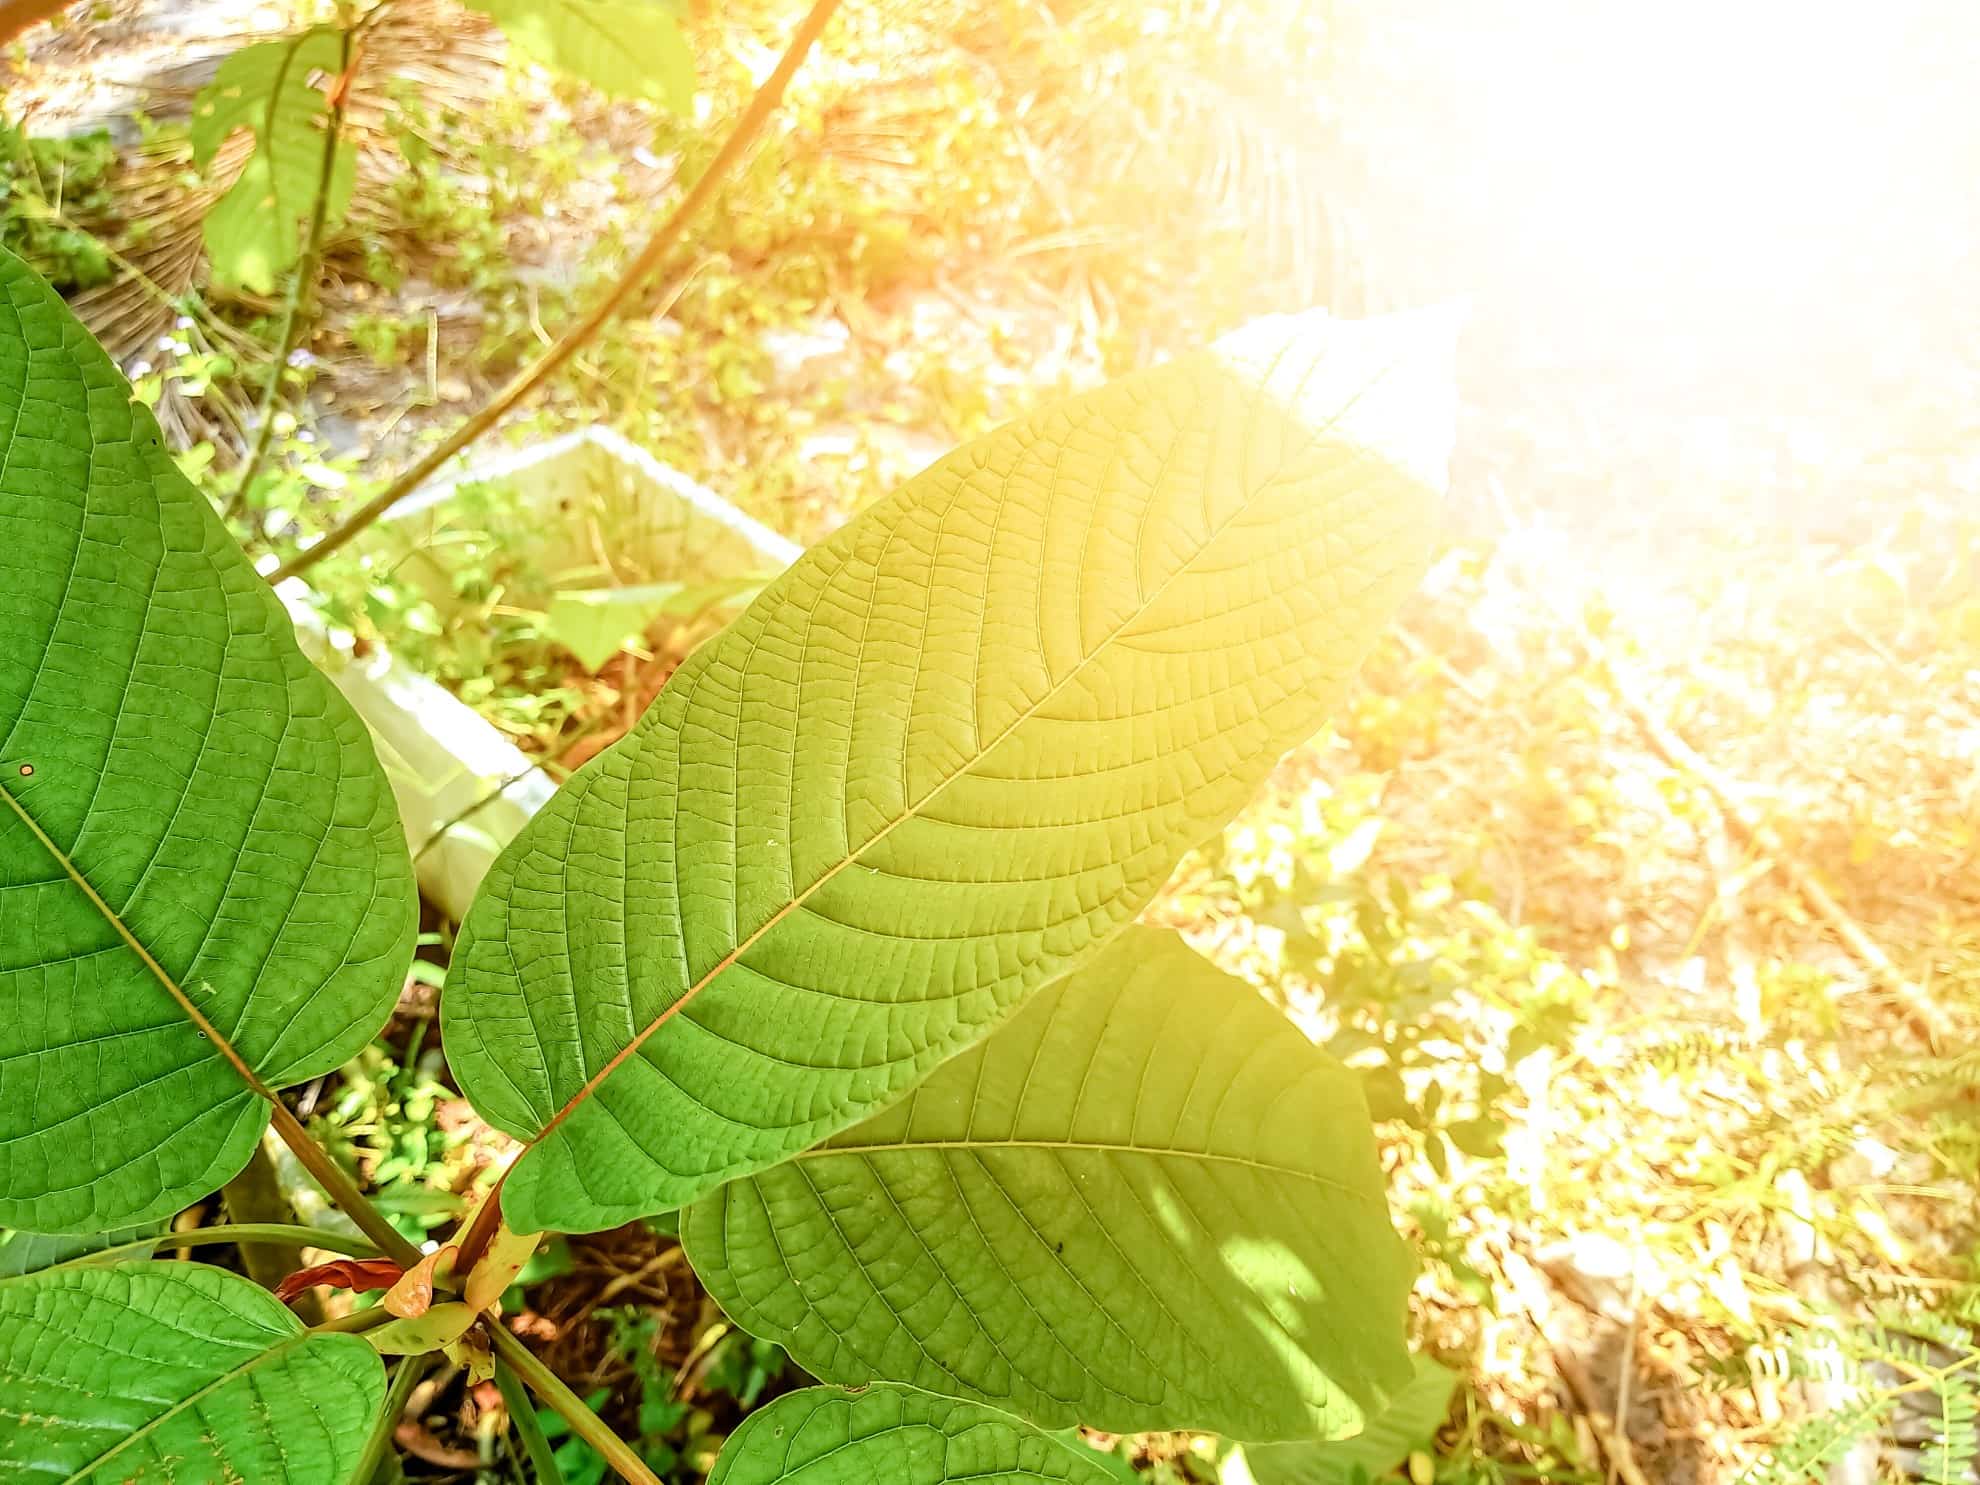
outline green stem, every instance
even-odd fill
[[[497,1360],[495,1379],[516,1432],[521,1437],[538,1485],[565,1485],[552,1449],[523,1385],[513,1368],[505,1360]]]
[[[364,1238],[301,1225],[269,1223],[238,1223],[165,1233],[104,1248],[51,1266],[55,1268],[77,1267],[151,1253],[163,1248],[208,1246],[237,1243],[257,1243],[311,1246],[357,1258],[379,1257],[379,1248]]]
[[[259,406],[259,423],[255,444],[224,514],[230,524],[245,515],[249,492],[271,448],[283,376],[301,333],[319,269],[337,155],[349,89],[348,77],[340,77],[326,120],[320,172],[303,249],[290,286],[282,328]],[[351,68],[351,36],[348,30],[341,33],[340,75]]]
[[[235,1225],[267,1224],[296,1225],[296,1214],[280,1184],[265,1141],[258,1141],[247,1165],[221,1189],[224,1218]],[[249,1276],[262,1287],[273,1290],[301,1265],[299,1255],[289,1246],[246,1239],[239,1246],[241,1260]],[[296,1297],[293,1309],[307,1324],[323,1319],[320,1303],[312,1291]]]
[[[423,1257],[419,1249],[396,1230],[366,1198],[349,1175],[309,1134],[278,1096],[271,1096],[272,1125],[306,1170],[338,1208],[387,1256],[409,1269]]]
[[[426,1358],[414,1356],[403,1360],[395,1372],[385,1400],[383,1410],[366,1442],[355,1469],[348,1478],[358,1485],[369,1485],[390,1448],[397,1425],[413,1390],[426,1368]]]
[[[271,584],[305,572],[349,543],[434,474],[444,464],[483,435],[558,370],[625,306],[652,271],[667,261],[689,222],[715,195],[770,117],[790,80],[839,5],[840,0],[817,0],[799,24],[775,70],[761,85],[715,158],[601,300],[463,425],[393,483],[317,542],[273,570]]]
[[[635,1485],[661,1485],[657,1477],[627,1444],[587,1407],[585,1403],[503,1326],[496,1322],[486,1327],[495,1349],[537,1396],[566,1420],[574,1434],[598,1452],[623,1479]]]
[[[379,1326],[397,1318],[381,1304],[374,1304],[347,1313],[310,1328],[313,1333],[359,1333]]]

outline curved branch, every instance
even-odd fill
[[[342,548],[423,483],[456,454],[467,448],[553,375],[620,311],[653,270],[665,262],[684,234],[686,226],[717,193],[774,111],[790,80],[838,7],[841,0],[817,0],[795,30],[777,66],[760,86],[718,154],[604,296],[584,317],[564,331],[550,348],[436,448],[327,535],[274,570],[269,579],[272,584],[304,572]]]

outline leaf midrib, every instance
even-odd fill
[[[170,973],[165,970],[114,909],[101,896],[69,856],[52,839],[10,790],[0,785],[0,796],[93,906],[138,957],[207,1042],[234,1068],[251,1092],[273,1105],[277,1096],[245,1060],[227,1037],[203,1014]]]
[[[1176,1159],[1240,1166],[1268,1175],[1298,1178],[1350,1196],[1359,1194],[1346,1184],[1300,1168],[1236,1155],[1166,1147],[1095,1141],[1030,1139],[950,1139],[849,1145],[829,1144],[812,1148],[792,1158],[796,1161],[812,1161],[834,1157],[861,1157],[878,1154],[949,1150],[971,1151],[1016,1150],[1066,1151]]]
[[[1259,494],[1277,478],[1277,474],[1258,480],[1250,495],[1225,516],[1163,582],[1093,646],[1079,661],[1001,729],[988,743],[981,743],[966,760],[888,823],[789,900],[685,990],[582,1085],[531,1139],[503,1174],[503,1182],[526,1154],[544,1141],[655,1033],[740,960],[755,944],[836,877],[854,865],[904,823],[919,817],[949,786],[965,776],[1076,679],[1131,626],[1159,603],[1171,586],[1185,576],[1251,506]],[[1368,379],[1340,408],[1308,434],[1301,452],[1332,432],[1355,405],[1396,367],[1393,362]],[[1259,399],[1266,399],[1266,377],[1256,389]]]

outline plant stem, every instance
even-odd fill
[[[796,28],[779,63],[754,96],[714,159],[599,302],[448,438],[328,534],[274,570],[271,584],[302,573],[342,548],[423,483],[444,464],[483,435],[558,370],[622,309],[651,272],[664,262],[677,245],[688,223],[716,194],[776,108],[790,80],[839,5],[840,0],[818,0]]]
[[[349,74],[352,64],[351,36],[348,30],[341,33],[340,79],[332,91],[325,127],[320,172],[303,249],[291,282],[282,329],[260,402],[256,442],[224,513],[230,525],[246,513],[249,491],[267,456],[272,442],[283,376],[299,339],[319,268],[338,149],[349,90]]]
[[[247,1165],[222,1188],[223,1210],[234,1225],[294,1225],[296,1215],[283,1191],[265,1143],[259,1140]],[[300,1265],[294,1246],[269,1243],[246,1237],[239,1244],[240,1256],[249,1276],[262,1287],[273,1290]],[[293,1309],[308,1324],[323,1319],[321,1305],[313,1291],[297,1296]]]
[[[101,1249],[50,1266],[63,1268],[115,1261],[126,1256],[147,1254],[166,1247],[190,1247],[249,1242],[315,1247],[357,1258],[379,1257],[379,1249],[367,1239],[302,1225],[273,1223],[237,1223],[179,1231],[170,1231]]]
[[[331,1319],[310,1328],[314,1333],[361,1333],[389,1322],[397,1318],[381,1304],[374,1304]]]
[[[498,1229],[501,1221],[500,1195],[507,1173],[506,1168],[499,1176],[473,1215],[460,1241],[455,1261],[456,1272],[469,1273],[483,1255]]]
[[[514,1369],[531,1390],[570,1424],[573,1433],[597,1451],[623,1479],[635,1485],[660,1485],[658,1479],[629,1446],[586,1406],[584,1402],[502,1325],[495,1323],[486,1327],[498,1355]]]
[[[395,1372],[386,1397],[382,1413],[368,1437],[355,1469],[348,1478],[359,1485],[368,1485],[375,1475],[389,1448],[399,1420],[420,1377],[426,1369],[426,1358],[410,1355],[402,1361]]]
[[[348,1174],[311,1137],[278,1096],[270,1096],[273,1127],[308,1172],[330,1198],[384,1254],[410,1269],[422,1256],[417,1247],[397,1232],[365,1197]]]
[[[508,1362],[497,1359],[495,1379],[516,1432],[521,1437],[538,1485],[564,1485],[562,1474],[548,1440],[517,1374]]]

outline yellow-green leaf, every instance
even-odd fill
[[[1191,1427],[1248,1439],[1313,1439],[1355,1433],[1411,1375],[1403,1324],[1414,1265],[1390,1223],[1360,1078],[1318,1049],[1251,988],[1208,963],[1171,933],[1133,926],[1083,969],[1044,990],[1002,1029],[938,1070],[901,1104],[794,1159],[720,1188],[682,1213],[681,1234],[699,1278],[743,1329],[780,1343],[819,1380],[851,1386],[886,1380],[986,1402],[1053,1429],[1080,1422],[1116,1434]]]
[[[1031,415],[942,459],[801,559],[682,667],[630,734],[574,776],[497,861],[461,931],[442,1008],[449,1062],[482,1116],[528,1143],[503,1186],[504,1210],[519,1229],[596,1230],[682,1203],[815,1144],[878,1109],[995,1027],[1029,994],[1093,956],[1153,896],[1182,854],[1232,817],[1286,749],[1318,730],[1339,690],[1430,557],[1454,414],[1451,326],[1440,317],[1347,322],[1301,317],[1263,322],[1215,347]]]

